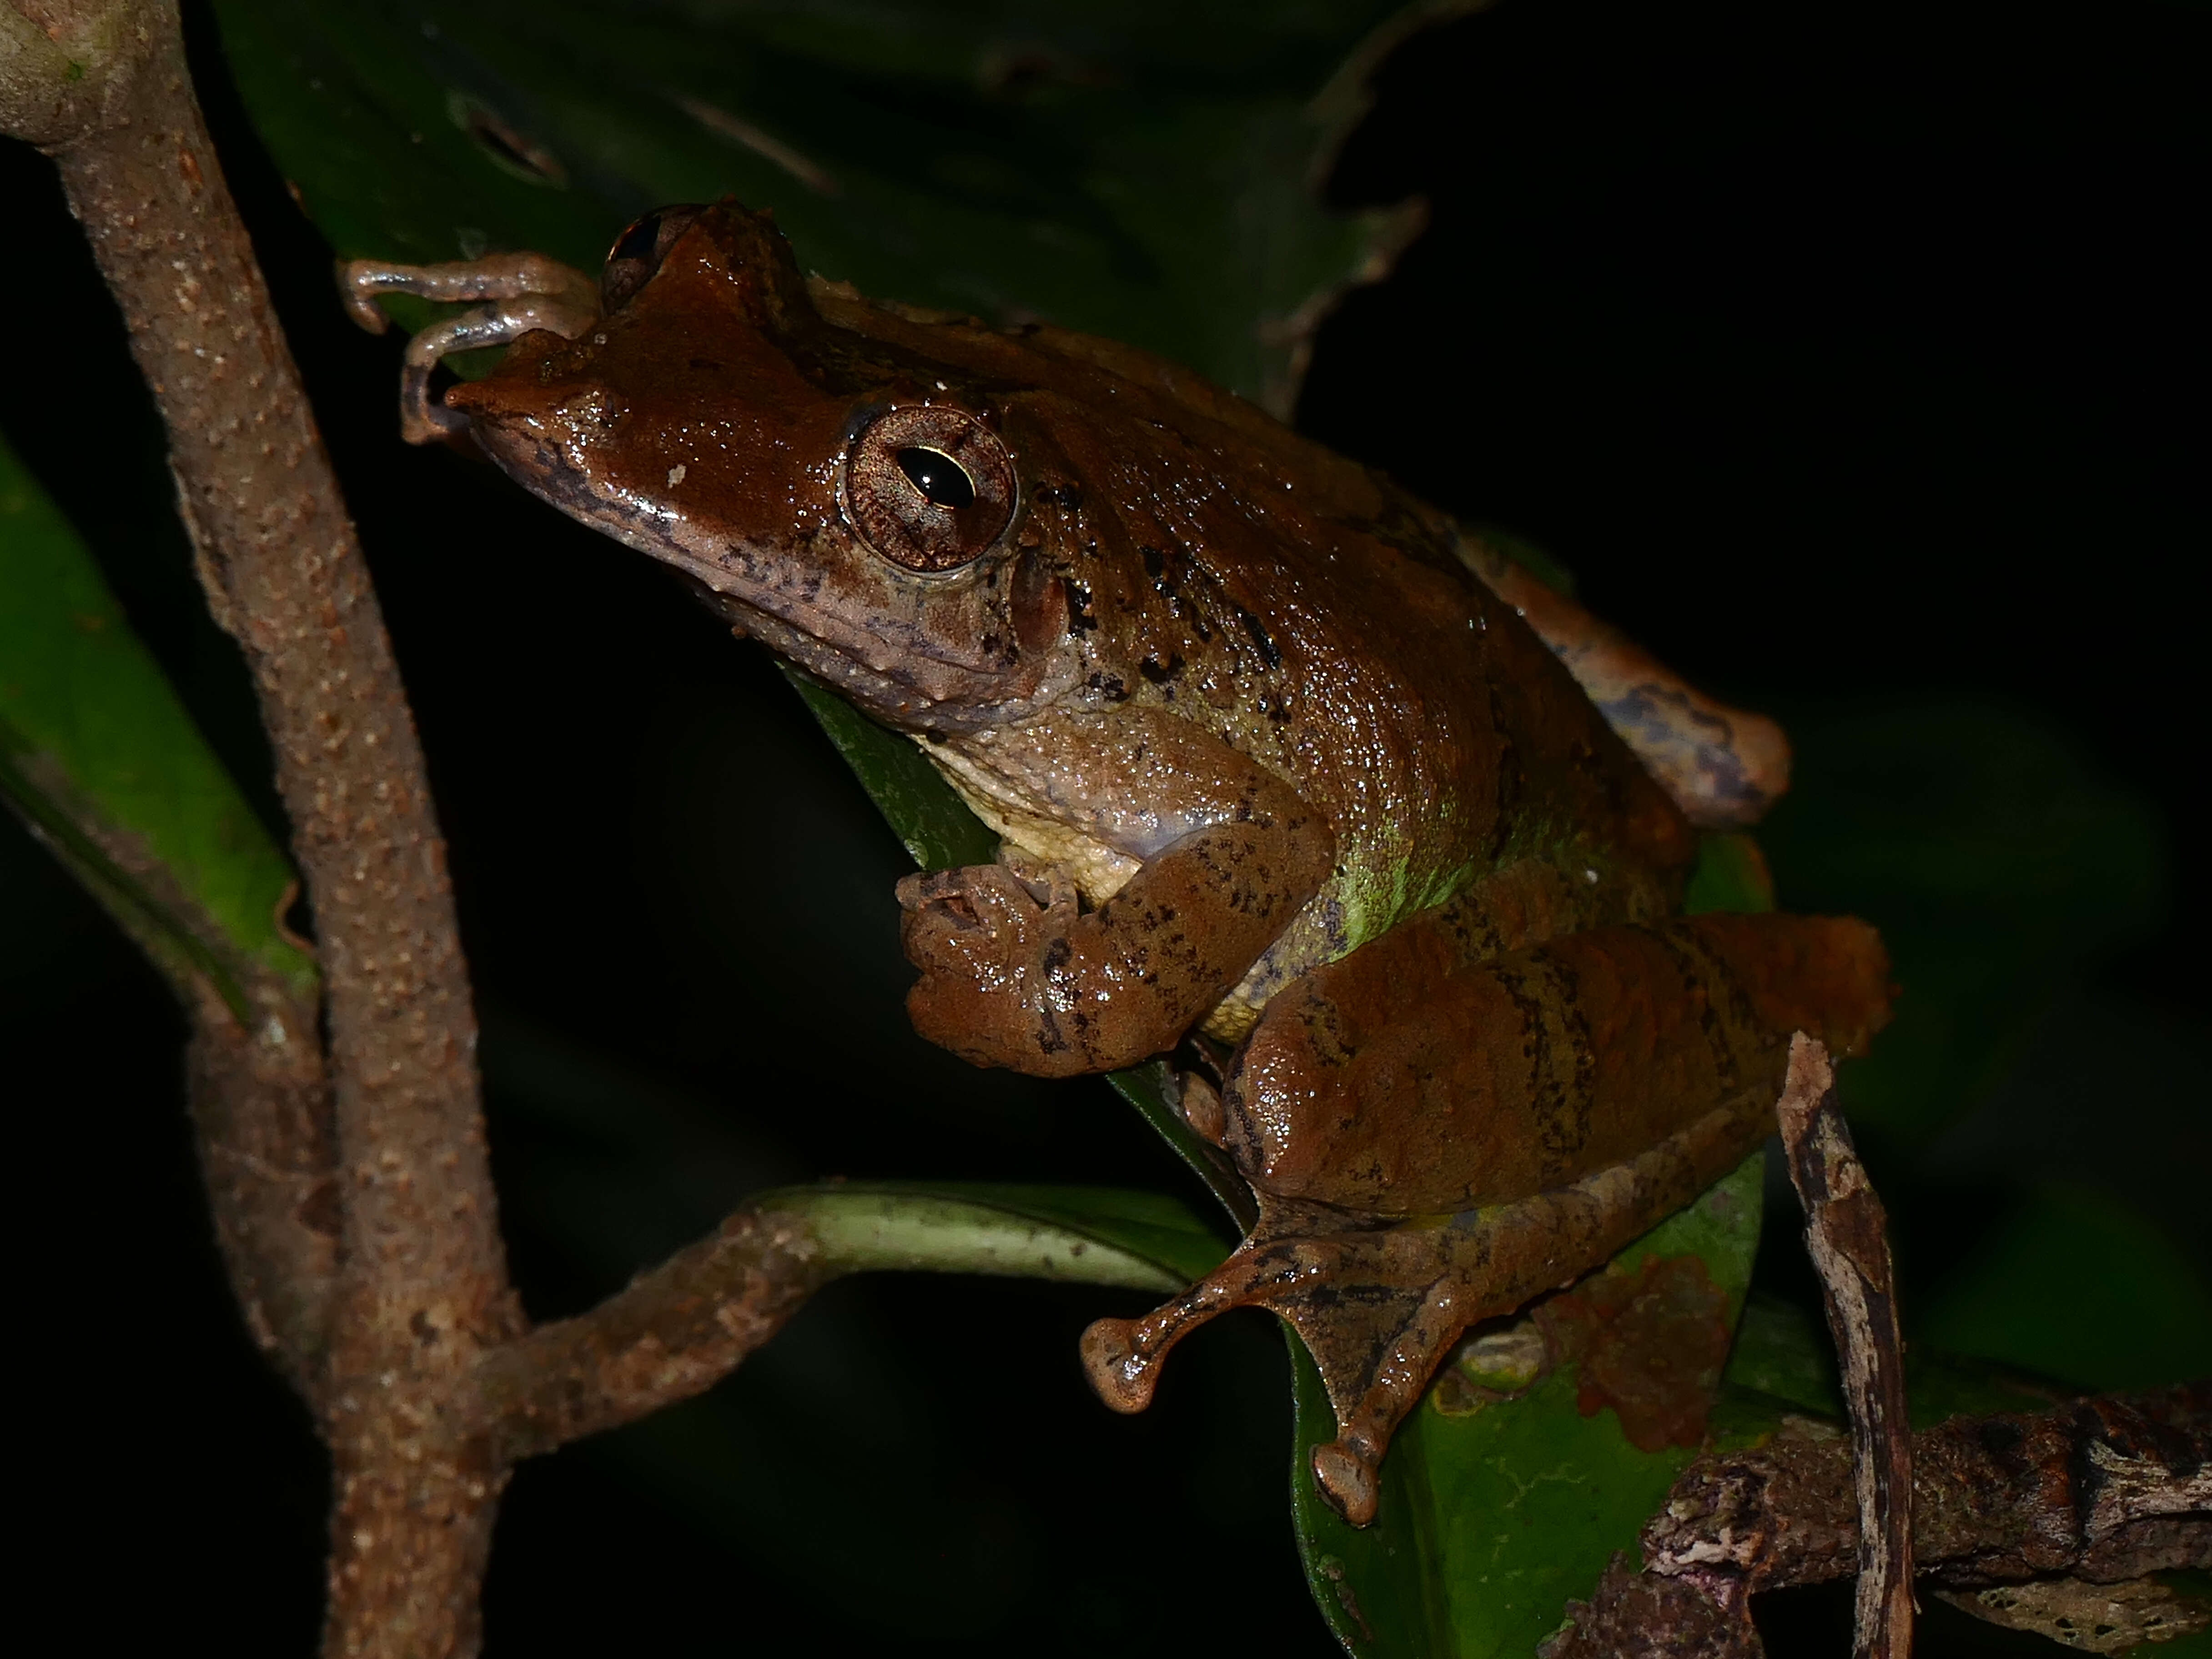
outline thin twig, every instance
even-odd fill
[[[495,1449],[507,1462],[550,1451],[568,1442],[633,1421],[711,1387],[779,1329],[830,1273],[802,1217],[746,1206],[729,1217],[714,1234],[681,1251],[582,1316],[547,1324],[486,1355],[480,1375],[484,1406],[495,1425]]]
[[[1785,1085],[1777,1109],[1791,1179],[1806,1212],[1806,1245],[1822,1284],[1828,1321],[1839,1357],[1854,1451],[1854,1483],[1860,1522],[1854,1659],[1909,1659],[1912,1638],[1911,1442],[1907,1424],[1902,1346],[1884,1209],[1856,1154],[1836,1097],[1832,1068],[1824,1045],[1802,1031],[1792,1039]]]

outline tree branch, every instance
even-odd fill
[[[313,1407],[324,1399],[340,1226],[329,1090],[313,1006],[270,986],[249,987],[258,1016],[250,1028],[204,986],[191,1001],[192,1033],[186,1060],[188,1095],[204,1180],[232,1289],[254,1339]]]
[[[500,1456],[509,1462],[550,1451],[569,1442],[635,1419],[710,1388],[775,1333],[836,1270],[825,1265],[811,1229],[800,1216],[747,1206],[731,1215],[712,1236],[688,1247],[584,1316],[542,1326],[484,1356],[479,1379]]]
[[[181,507],[215,617],[241,643],[252,670],[316,925],[325,992],[341,1212],[341,1248],[321,1416],[337,1475],[327,1644],[333,1653],[466,1653],[477,1645],[477,1595],[503,1471],[491,1456],[468,1392],[481,1352],[517,1333],[521,1314],[506,1275],[478,1105],[474,1021],[440,836],[414,728],[359,548],[254,258],[191,94],[173,0],[43,0],[40,28],[24,33],[20,7],[0,40],[0,91],[9,126],[47,148],[123,315],[168,434]],[[218,1204],[257,1154],[236,1115],[237,1045],[215,1042],[196,1050],[197,1073],[222,1098],[199,1113]]]
[[[2200,1382],[2125,1396],[2086,1399],[2044,1413],[1955,1419],[1913,1437],[1912,1547],[1924,1578],[1944,1589],[1974,1589],[2059,1577],[2095,1584],[2122,1584],[2176,1568],[2212,1568],[2212,1382]],[[1838,1437],[1798,1429],[1754,1449],[1704,1457],[1686,1469],[1642,1536],[1643,1573],[1617,1558],[1589,1603],[1570,1607],[1573,1626],[1547,1650],[1551,1659],[1665,1652],[1692,1659],[1747,1659],[1760,1651],[1749,1613],[1750,1597],[1768,1589],[1837,1579],[1857,1571],[1860,1539],[1851,1449]]]
[[[1778,1115],[1791,1178],[1805,1212],[1806,1249],[1820,1279],[1830,1328],[1839,1356],[1853,1450],[1852,1467],[1859,1527],[1854,1659],[1909,1659],[1912,1643],[1911,1442],[1908,1433],[1902,1349],[1884,1209],[1858,1159],[1837,1099],[1832,1064],[1823,1045],[1801,1031],[1793,1037]]]
[[[2212,1383],[2197,1382],[2130,1395],[2083,1400],[2041,1413],[1956,1419],[1914,1437],[1913,1549],[1923,1570],[1947,1586],[1984,1586],[2056,1573],[2107,1583],[2180,1566],[2212,1565]],[[1738,1577],[1752,1589],[1832,1579],[1853,1571],[1859,1540],[1849,1449],[1838,1442],[1785,1434],[1762,1449],[1702,1459],[1684,1474],[1643,1537],[1647,1572],[1723,1572]]]

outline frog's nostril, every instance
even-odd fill
[[[604,386],[594,386],[569,396],[560,402],[556,410],[578,431],[603,430],[614,425],[626,410],[626,404],[620,395]]]

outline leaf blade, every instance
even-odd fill
[[[929,1271],[1041,1279],[1170,1292],[1180,1289],[1222,1260],[1227,1249],[1185,1205],[1164,1195],[1115,1188],[963,1182],[855,1182],[775,1191],[757,1200],[758,1209],[801,1216],[823,1252],[824,1262],[837,1271]]]
[[[0,587],[9,598],[0,615],[0,789],[182,990],[196,975],[209,978],[238,1012],[246,1012],[245,987],[260,978],[272,979],[299,996],[311,995],[318,979],[313,960],[285,938],[277,916],[295,880],[289,864],[207,744],[128,622],[81,539],[4,441],[0,441]]]

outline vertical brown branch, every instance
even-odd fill
[[[328,1085],[313,1006],[267,984],[249,985],[257,1017],[251,1027],[203,985],[191,996],[192,1033],[186,1060],[188,1094],[204,1182],[231,1287],[256,1342],[313,1406],[324,1394],[339,1225]]]
[[[468,1652],[477,1644],[476,1601],[501,1472],[477,1425],[471,1381],[478,1354],[518,1331],[520,1311],[506,1276],[478,1108],[474,1023],[445,864],[416,737],[356,539],[188,82],[173,0],[104,6],[41,0],[36,24],[69,61],[51,100],[40,103],[40,42],[10,17],[5,81],[12,126],[48,146],[123,316],[170,438],[172,464],[211,606],[248,657],[314,916],[325,989],[341,1218],[341,1252],[321,1415],[336,1466],[329,1650],[416,1655]],[[226,1148],[209,1158],[219,1195]]]
[[[1793,1038],[1784,1091],[1777,1107],[1791,1178],[1806,1212],[1807,1247],[1822,1283],[1827,1316],[1839,1356],[1853,1438],[1854,1480],[1860,1520],[1854,1659],[1909,1659],[1912,1637],[1911,1444],[1906,1415],[1902,1352],[1884,1210],[1858,1160],[1838,1103],[1832,1066],[1824,1046],[1802,1031]]]

